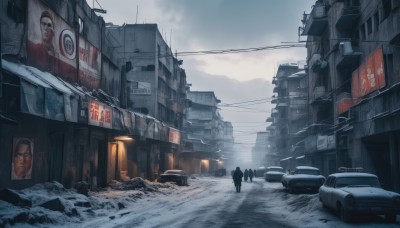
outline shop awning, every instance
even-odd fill
[[[77,122],[77,117],[79,96],[82,95],[78,90],[68,83],[51,74],[23,64],[11,62],[4,59],[2,59],[2,68],[6,71],[21,78],[21,88],[20,92],[21,98],[21,111],[27,113],[43,117],[49,119],[63,121]]]
[[[0,115],[0,123],[7,124],[15,125],[19,123],[18,122],[12,119],[1,114]]]

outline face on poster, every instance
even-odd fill
[[[33,151],[34,146],[33,139],[20,137],[15,137],[13,140],[13,147],[12,162],[11,179],[14,180],[18,180],[31,179],[32,172],[33,158]]]
[[[101,58],[101,53],[96,47],[89,43],[87,39],[80,35],[61,17],[51,9],[38,0],[30,0],[28,3],[28,29],[27,44],[28,60],[28,64],[38,68],[43,71],[49,72],[60,77],[68,82],[73,83],[77,83],[76,75],[77,63],[76,58],[79,58],[79,82],[89,89],[98,88],[100,84]],[[68,5],[61,5],[59,12],[62,12]]]

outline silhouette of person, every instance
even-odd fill
[[[250,181],[251,183],[253,178],[254,173],[253,173],[252,169],[249,169],[248,173]]]
[[[245,169],[244,174],[244,181],[246,181],[247,183],[248,177],[248,171],[249,170]]]
[[[236,192],[241,192],[241,185],[243,174],[243,173],[240,169],[240,167],[236,167],[236,169],[233,174],[232,176],[236,190]]]

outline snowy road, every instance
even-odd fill
[[[281,228],[288,227],[399,227],[399,223],[395,224],[387,224],[380,218],[373,218],[366,221],[361,221],[350,224],[343,223],[332,213],[323,209],[316,194],[288,194],[282,187],[281,183],[268,183],[261,179],[256,179],[253,183],[243,182],[241,193],[236,193],[232,181],[229,177],[222,178],[208,177],[200,177],[190,180],[189,186],[182,186],[169,193],[144,197],[124,209],[112,213],[104,212],[104,214],[79,225],[81,227],[97,228],[102,227],[200,227],[277,227]]]

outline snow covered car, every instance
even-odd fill
[[[264,177],[265,181],[281,181],[282,177],[285,173],[283,168],[279,166],[270,166],[268,167],[267,168],[265,174],[264,172]]]
[[[281,181],[283,186],[291,193],[302,190],[310,190],[316,192],[317,192],[319,188],[325,181],[325,177],[320,174],[320,170],[317,168],[309,166],[299,166],[297,167],[296,167],[293,173],[291,173],[283,175]]]
[[[262,167],[258,167],[255,171],[256,171],[254,177],[263,177],[265,172],[266,172],[266,169],[263,165]]]
[[[163,174],[162,173],[158,179],[158,182],[162,183],[169,182],[174,182],[178,185],[187,185],[188,183],[188,175],[182,170],[166,170]]]
[[[226,169],[224,168],[219,168],[221,169],[216,169],[215,172],[215,176],[222,177],[220,176],[225,176],[226,174]]]
[[[341,218],[344,222],[348,222],[354,214],[366,214],[385,215],[386,220],[389,222],[396,222],[396,214],[400,214],[400,194],[382,189],[377,176],[372,174],[360,172],[349,172],[347,173],[337,173],[329,175],[324,185],[319,190],[319,199],[324,207],[327,207],[338,211]]]

